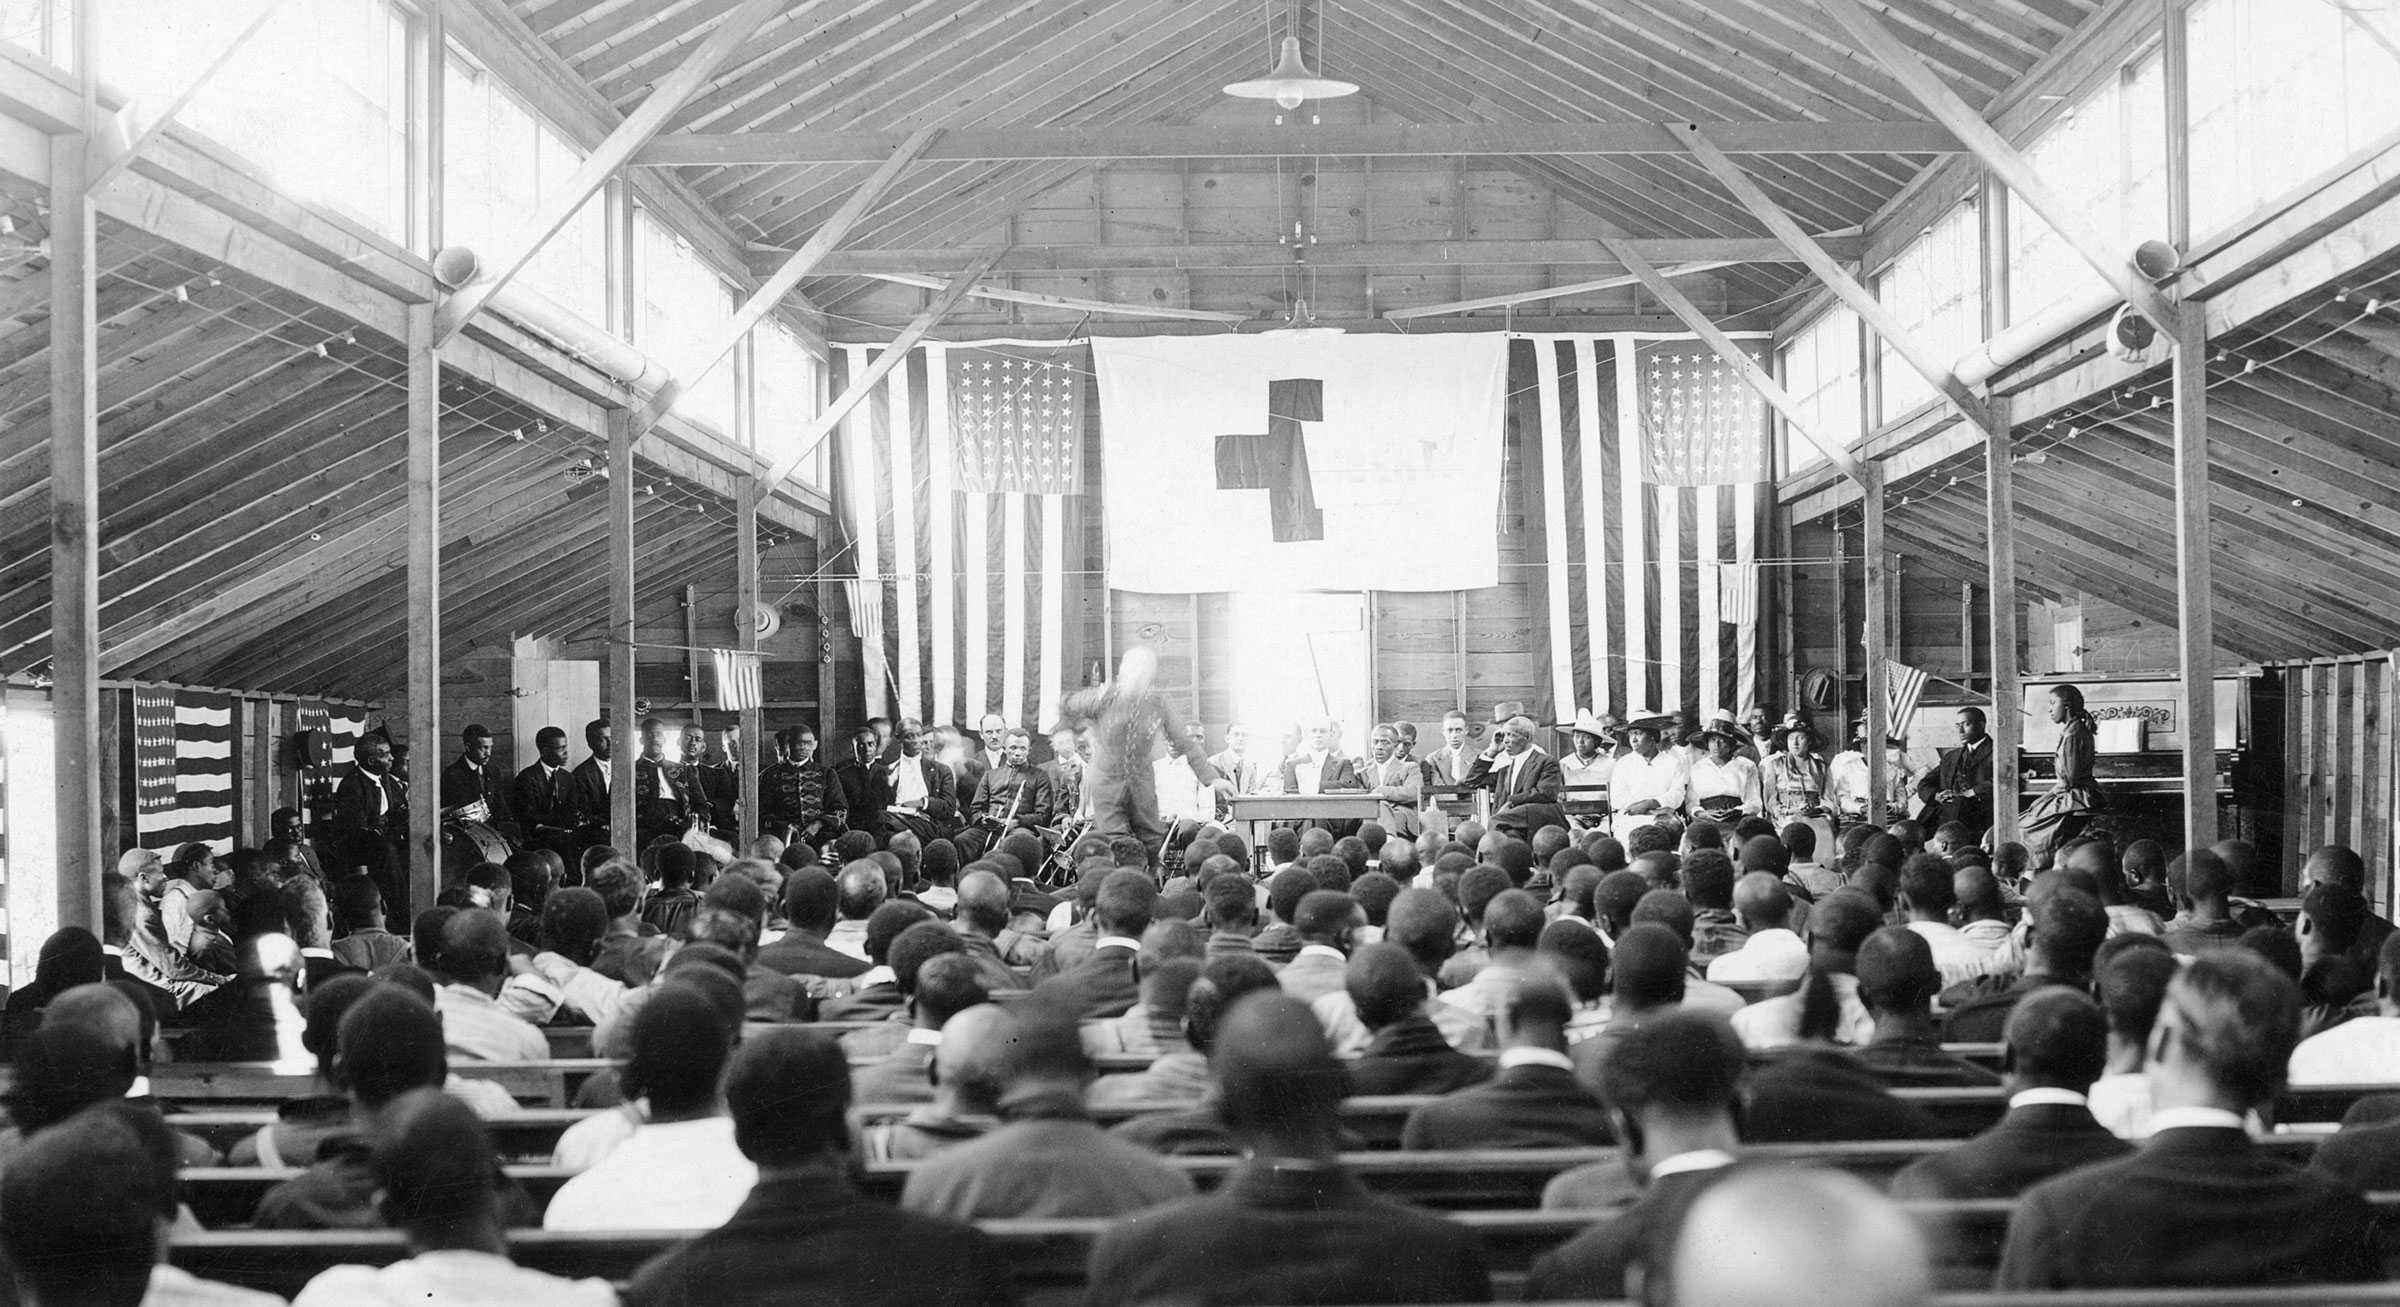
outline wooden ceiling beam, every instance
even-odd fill
[[[1511,240],[1327,242],[1295,249],[1275,242],[1235,242],[1170,245],[1116,244],[1023,246],[1010,250],[992,270],[1001,274],[1144,269],[1288,271],[1299,268],[1373,268],[1455,266],[1620,265],[1604,239]],[[1800,257],[1772,237],[1628,238],[1627,245],[1652,262],[1798,263]],[[966,266],[978,257],[974,250],[957,248],[890,249],[868,248],[833,253],[818,265],[817,276],[880,273],[942,274]],[[1835,236],[1818,239],[1837,258],[1858,248],[1857,237]],[[767,251],[760,258],[779,261],[787,255]]]
[[[1173,126],[1009,127],[949,131],[921,155],[924,160],[993,162],[1070,160],[1414,157],[1548,155],[1672,155],[1681,153],[1680,141],[1665,123],[1590,123],[1346,124],[1312,127]],[[634,166],[693,167],[871,163],[889,155],[907,136],[898,132],[754,132],[728,135],[674,134],[656,138],[633,157]],[[1704,125],[1711,139],[1734,154],[1945,154],[1962,149],[1946,129],[1932,123],[1714,122]]]

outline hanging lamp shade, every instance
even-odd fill
[[[1295,299],[1292,310],[1283,322],[1258,334],[1288,338],[1327,337],[1347,334],[1346,329],[1338,325],[1320,322],[1312,312],[1306,298]]]
[[[1307,100],[1338,98],[1356,93],[1360,89],[1356,84],[1320,76],[1306,66],[1301,56],[1298,38],[1288,35],[1283,39],[1278,64],[1267,77],[1228,84],[1223,89],[1226,94],[1244,98],[1273,100],[1284,111],[1294,110]]]

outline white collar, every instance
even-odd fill
[[[1302,946],[1296,953],[1295,958],[1314,956],[1330,957],[1338,961],[1347,962],[1347,956],[1335,947],[1318,944],[1308,944]]]
[[[941,1030],[921,1027],[913,1027],[906,1033],[905,1042],[912,1045],[939,1046],[943,1040]]]
[[[328,948],[317,948],[305,947],[300,950],[300,955],[305,958],[335,959],[335,954]]]
[[[1718,1169],[1731,1165],[1735,1159],[1728,1153],[1715,1149],[1702,1149],[1673,1155],[1650,1165],[1649,1174],[1652,1182],[1669,1175]]]
[[[889,983],[896,984],[896,974],[889,965],[872,967],[853,978],[854,990],[863,990],[878,984]]]
[[[152,1097],[151,1079],[147,1076],[137,1076],[127,1090],[124,1096],[128,1099],[139,1099]]]
[[[1520,1066],[1543,1066],[1573,1072],[1573,1064],[1566,1054],[1547,1049],[1530,1047],[1512,1047],[1502,1051],[1497,1059],[1498,1069],[1505,1070]]]
[[[1118,935],[1098,937],[1093,949],[1120,948],[1139,953],[1141,946],[1139,939]]]
[[[2177,1107],[2154,1110],[2149,1121],[2150,1133],[2155,1134],[2172,1129],[2201,1128],[2218,1128],[2246,1131],[2247,1127],[2242,1115],[2221,1109],[2201,1107]]]
[[[2021,1091],[2011,1096],[2007,1105],[2011,1111],[2021,1107],[2040,1106],[2061,1106],[2088,1107],[2088,1100],[2085,1094],[2058,1088],[2038,1087]]]
[[[103,944],[102,948],[104,956],[119,957],[125,956],[125,949],[121,946]]]

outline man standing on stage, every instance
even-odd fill
[[[1091,832],[1105,836],[1130,835],[1141,840],[1154,867],[1165,839],[1150,756],[1153,746],[1163,736],[1169,748],[1185,755],[1200,783],[1217,784],[1220,774],[1186,732],[1180,712],[1153,688],[1158,658],[1148,646],[1135,646],[1124,654],[1115,681],[1073,692],[1061,704],[1067,718],[1089,720],[1094,746],[1083,781],[1093,823]]]
[[[341,837],[348,866],[365,867],[397,915],[406,920],[410,902],[408,876],[409,801],[406,777],[392,770],[392,745],[387,737],[378,733],[361,739],[355,750],[353,766],[340,779],[334,797],[333,825]]]

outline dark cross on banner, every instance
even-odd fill
[[[1316,541],[1324,538],[1324,515],[1316,503],[1301,422],[1323,421],[1323,382],[1319,379],[1280,379],[1269,382],[1267,433],[1216,436],[1215,456],[1217,487],[1224,490],[1261,489],[1268,490],[1274,539],[1278,542]]]

